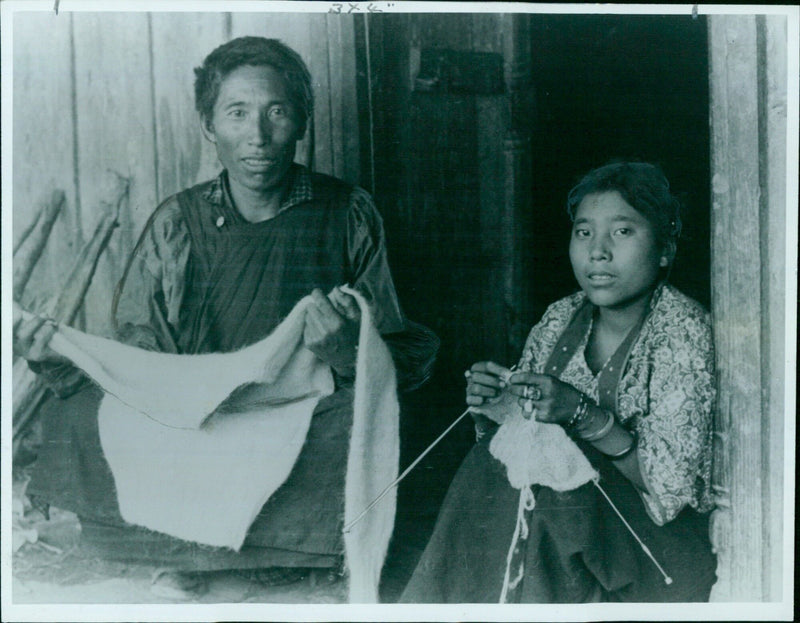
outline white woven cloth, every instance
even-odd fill
[[[335,390],[330,369],[301,344],[307,298],[302,300],[268,338],[232,354],[172,355],[146,351],[60,326],[50,343],[53,349],[72,360],[106,391],[98,413],[101,444],[115,480],[121,514],[126,521],[190,541],[238,550],[260,508],[287,478],[302,448],[317,401]],[[375,328],[368,305],[356,291],[344,287],[359,303],[362,316],[356,370],[354,410],[345,486],[345,524],[356,515],[397,475],[399,456],[399,409],[396,392],[396,375],[390,352]],[[392,492],[345,536],[350,602],[377,602],[380,575],[394,523],[396,492]]]

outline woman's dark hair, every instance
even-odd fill
[[[652,164],[641,162],[614,162],[595,169],[586,174],[569,193],[567,201],[567,208],[570,218],[574,220],[577,207],[586,196],[595,193],[617,191],[625,201],[644,216],[653,227],[657,242],[666,249],[670,250],[670,265],[673,258],[682,226],[679,200],[671,193],[669,182],[660,168]]]
[[[234,39],[214,49],[205,59],[200,67],[195,68],[195,106],[205,123],[209,123],[213,116],[213,109],[219,94],[221,84],[227,75],[241,66],[271,66],[284,78],[291,103],[301,118],[301,131],[305,131],[306,124],[313,111],[313,93],[310,74],[306,65],[296,52],[278,40],[251,36]]]

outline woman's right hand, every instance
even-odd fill
[[[49,343],[56,330],[56,325],[45,318],[37,315],[25,314],[20,306],[15,301],[12,307],[13,329],[13,352],[28,361],[44,363],[61,363],[67,360],[56,353],[49,347]]]
[[[482,406],[486,401],[497,397],[507,385],[506,379],[509,373],[508,369],[493,362],[487,361],[475,363],[465,374],[467,379],[466,402],[468,406]]]

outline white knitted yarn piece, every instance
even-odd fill
[[[509,592],[515,588],[524,576],[525,570],[524,560],[519,560],[517,568],[511,571],[519,541],[527,540],[529,529],[525,514],[535,508],[535,499],[530,487],[534,485],[544,485],[556,491],[569,491],[591,481],[598,482],[599,476],[580,449],[566,434],[560,425],[538,422],[533,415],[527,420],[516,396],[505,390],[494,400],[472,409],[501,424],[490,443],[489,450],[492,455],[505,465],[508,480],[512,487],[520,490],[519,504],[514,531],[507,555],[506,566],[499,603],[505,603]]]
[[[489,447],[491,454],[506,466],[508,480],[512,487],[519,489],[538,484],[559,491],[571,490],[588,482],[598,480],[599,476],[582,452],[559,425],[539,422],[533,417],[526,419],[516,397],[508,392],[503,392],[498,399],[488,404],[472,409],[492,419],[503,421],[493,438]]]

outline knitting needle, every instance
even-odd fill
[[[343,530],[344,533],[349,533],[353,526],[357,523],[394,487],[408,475],[413,469],[470,411],[470,407],[457,417],[442,434],[435,440],[392,482],[354,519],[345,526]]]
[[[393,481],[354,519],[344,527],[343,532],[348,534],[355,524],[359,522],[394,486],[398,485],[433,448],[468,414],[472,408],[468,408],[450,424],[446,430],[442,433]],[[673,579],[667,574],[651,552],[627,521],[602,487],[597,481],[592,481],[605,498],[611,507],[640,546],[657,568],[664,578],[665,583],[669,585],[673,583]]]
[[[673,583],[673,579],[669,576],[666,573],[649,549],[640,538],[623,516],[602,487],[597,481],[593,481],[595,485],[600,491],[615,512],[635,539],[639,544],[646,555],[648,556],[658,569],[664,578],[665,583],[669,585]]]

